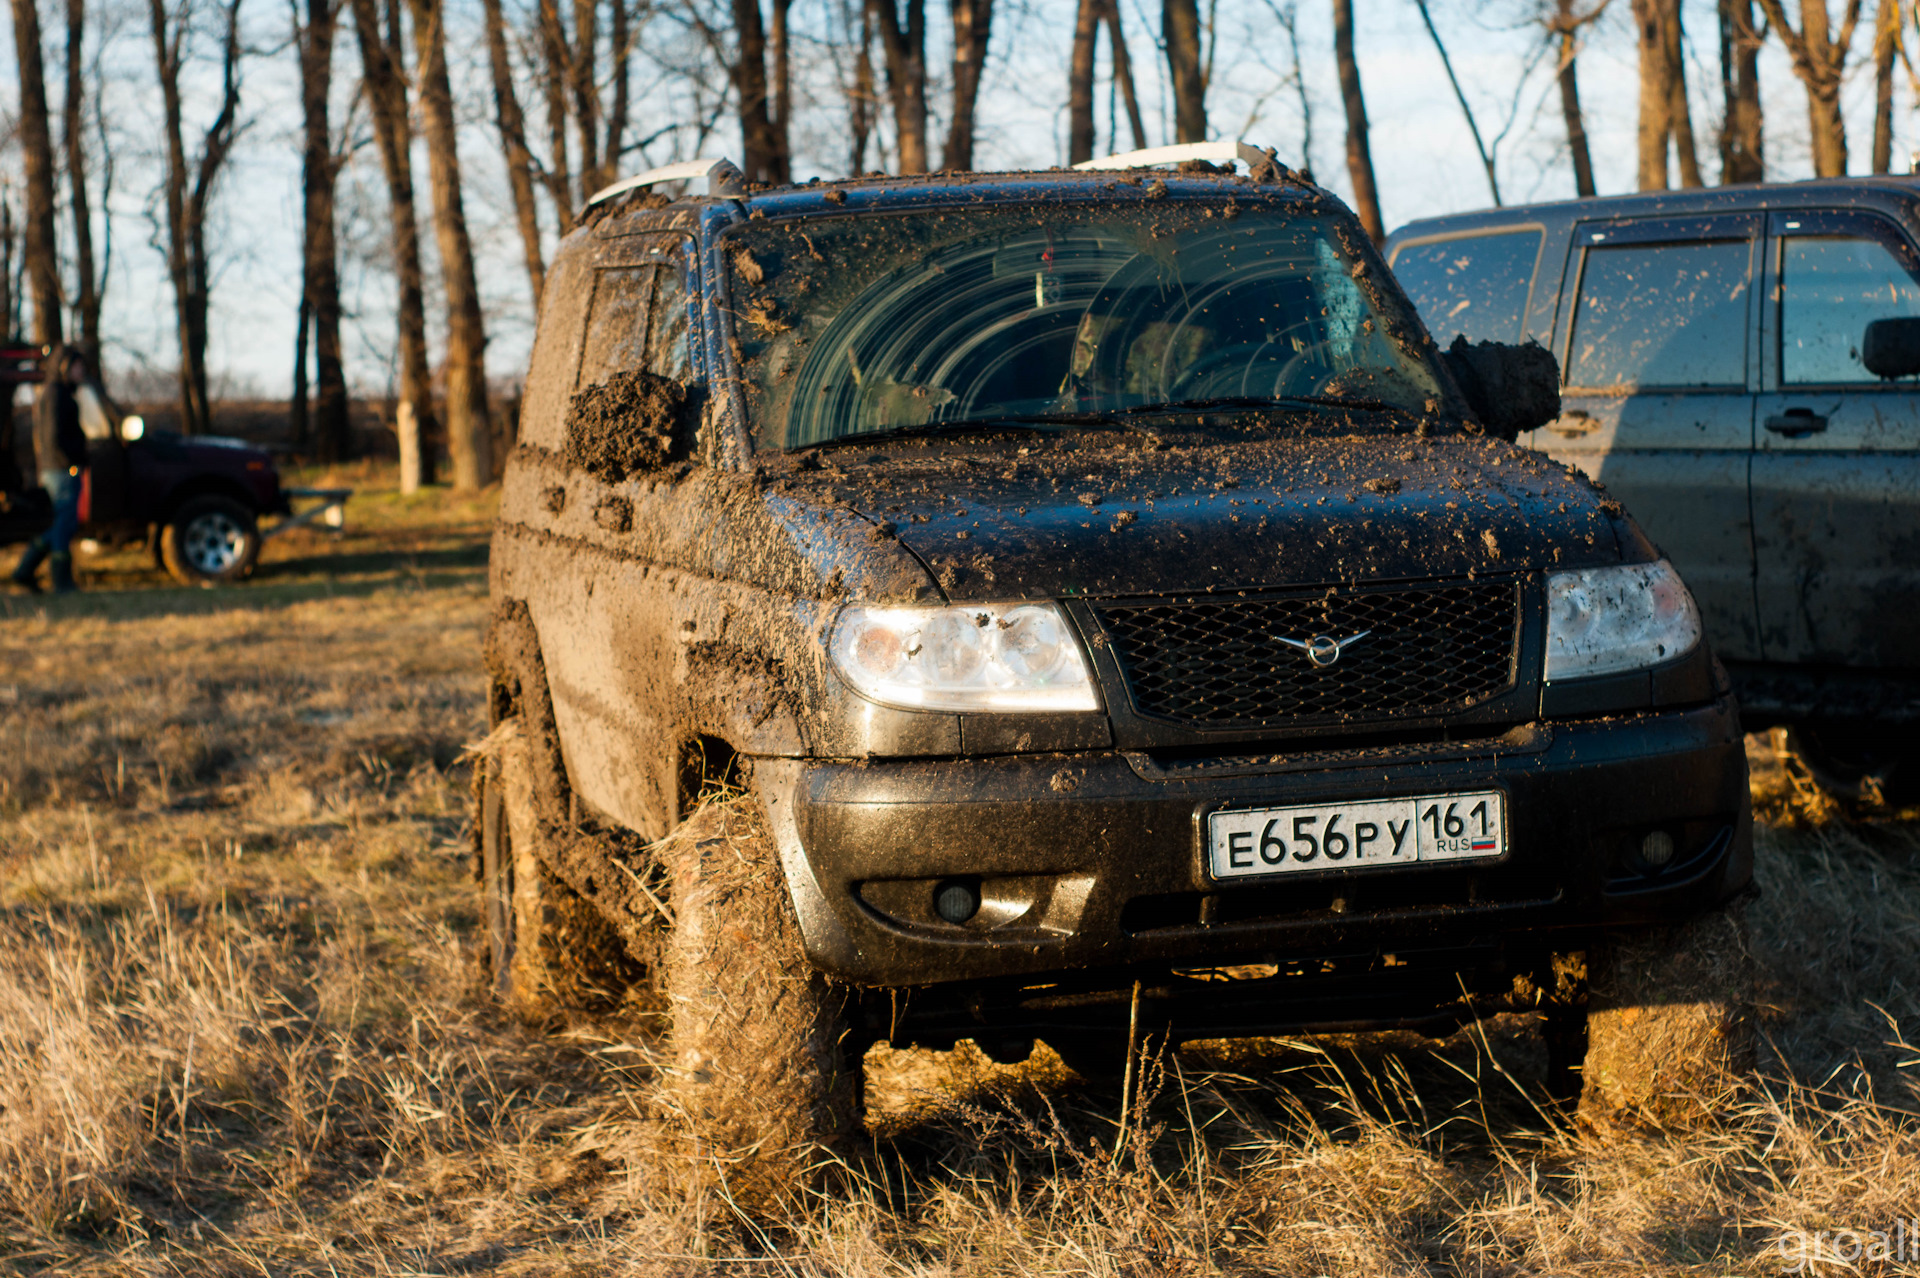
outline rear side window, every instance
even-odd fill
[[[1391,268],[1434,337],[1444,346],[1460,333],[1472,341],[1519,343],[1543,234],[1538,228],[1409,245],[1398,250]]]
[[[1567,362],[1567,385],[1585,388],[1707,388],[1744,387],[1751,248],[1747,239],[1675,244],[1632,244],[1589,249],[1585,255]]]
[[[1784,236],[1780,256],[1781,380],[1788,385],[1880,383],[1861,363],[1860,351],[1867,324],[1876,319],[1920,316],[1920,283],[1916,283],[1914,252],[1888,228],[1885,234]]]
[[[686,280],[676,254],[668,251],[655,263],[599,269],[596,273],[585,341],[575,380],[576,389],[603,382],[614,373],[643,370],[681,381],[692,380]]]

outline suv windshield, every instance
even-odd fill
[[[840,438],[953,422],[1058,417],[1064,426],[1100,421],[1097,415],[1204,401],[1346,400],[1419,412],[1439,390],[1429,367],[1393,340],[1334,219],[1289,210],[1236,207],[1230,202],[1131,207],[1047,205],[749,222],[728,234],[726,251],[753,432],[759,448],[795,448]]]

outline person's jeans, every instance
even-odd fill
[[[70,470],[49,470],[39,472],[40,486],[49,493],[53,501],[54,517],[45,539],[52,554],[63,555],[70,553],[70,544],[79,524],[80,477]]]

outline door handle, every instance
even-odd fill
[[[1780,415],[1767,417],[1765,427],[1768,431],[1790,438],[1799,438],[1825,431],[1827,427],[1827,418],[1805,408],[1790,408]]]

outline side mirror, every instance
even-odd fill
[[[688,428],[689,396],[686,385],[642,369],[616,373],[575,393],[567,406],[563,452],[565,459],[609,483],[620,483],[634,474],[658,470],[687,455],[693,431]]]
[[[1865,329],[1861,350],[1862,361],[1867,370],[1884,380],[1920,375],[1920,318],[1889,318],[1870,322]]]
[[[1475,414],[1490,435],[1512,442],[1523,432],[1533,430],[1556,419],[1560,415],[1559,370],[1553,354],[1535,342],[1517,345],[1484,341],[1470,345],[1462,334],[1442,356]]]

